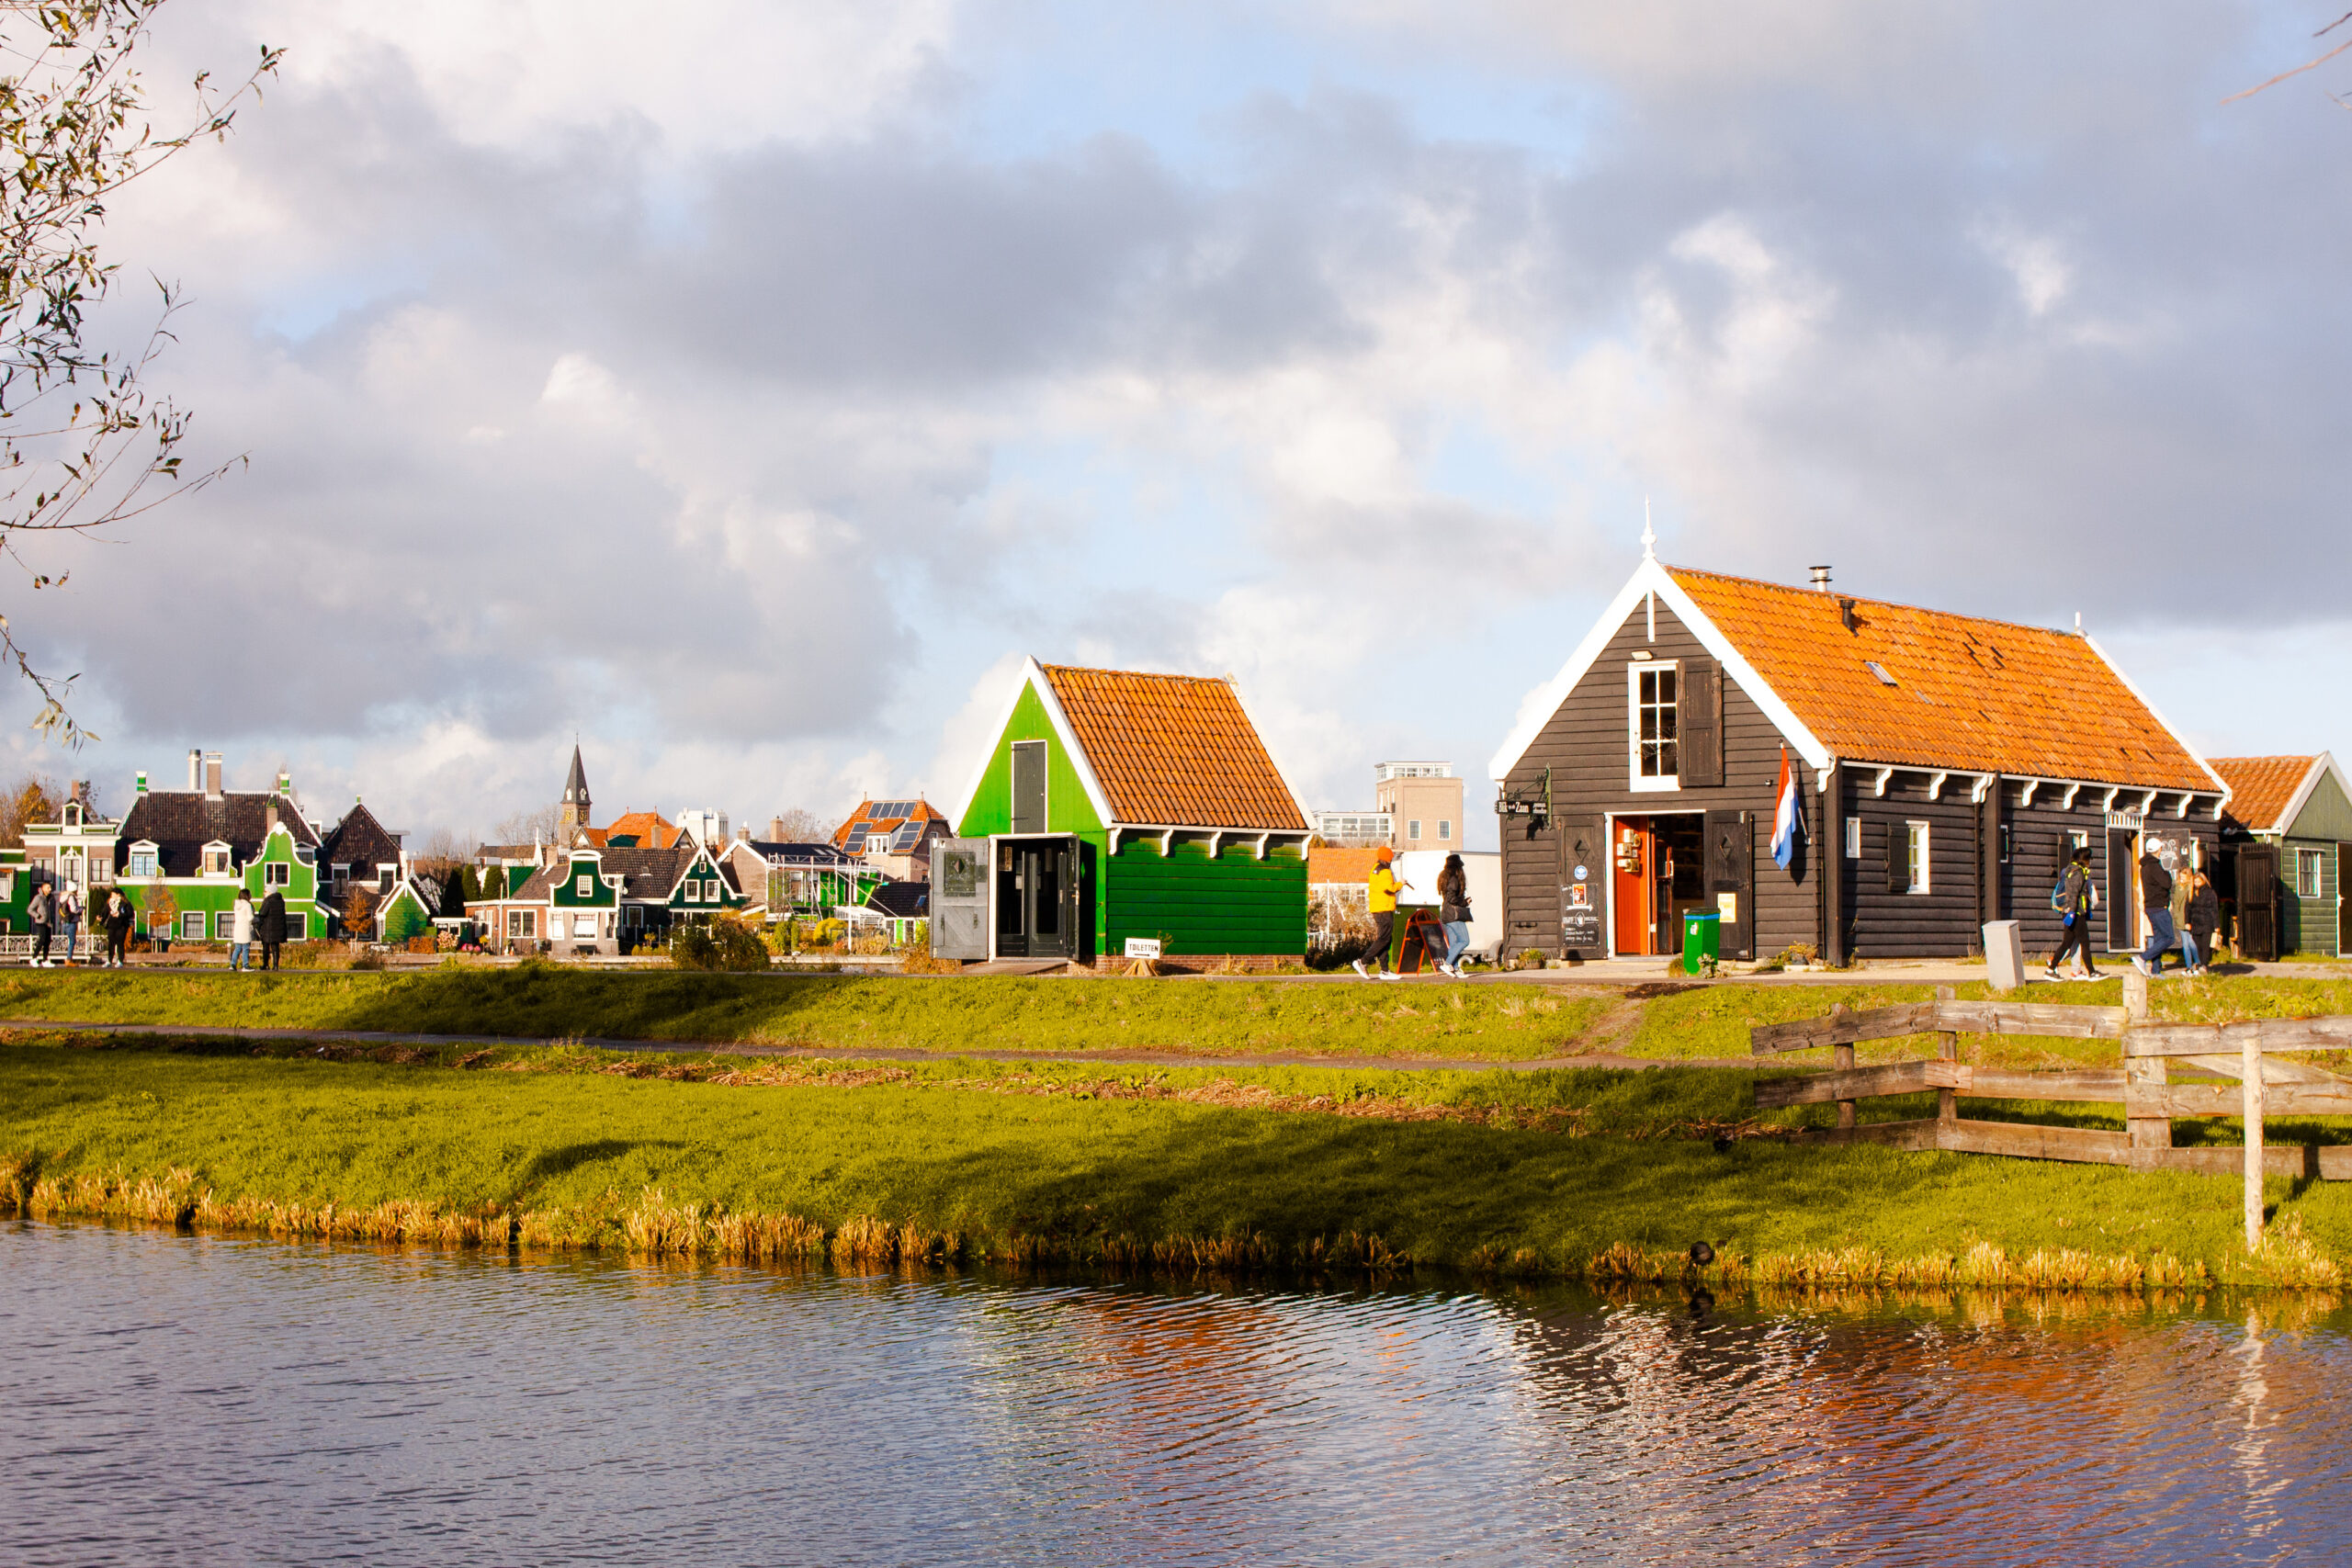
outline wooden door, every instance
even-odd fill
[[[2107,901],[2108,949],[2111,952],[2136,952],[2141,946],[2138,886],[2136,864],[2138,835],[2127,829],[2110,829],[2107,834],[2107,859],[2108,885],[2104,891]]]
[[[1023,741],[1012,744],[1011,762],[1011,831],[1016,834],[1044,833],[1047,829],[1046,749],[1045,741]]]
[[[2335,847],[2335,873],[2334,906],[2335,916],[2336,945],[2334,951],[2341,957],[2345,952],[2343,931],[2344,890],[2344,874],[2348,860],[2352,860],[2346,852],[2352,852],[2352,843],[2338,842]]]
[[[985,960],[989,956],[988,919],[990,882],[986,871],[989,848],[984,839],[936,840],[932,851],[929,936],[933,957],[961,960]]]
[[[2240,958],[2265,963],[2277,960],[2277,846],[2245,844],[2236,853],[2238,931],[2236,940]]]
[[[1754,815],[1751,811],[1711,810],[1705,813],[1705,889],[1723,918],[1720,931],[1720,953],[1726,959],[1754,960]]]
[[[1565,818],[1559,825],[1562,852],[1560,873],[1561,903],[1559,931],[1563,955],[1600,957],[1607,951],[1601,922],[1609,874],[1606,823],[1600,817]]]
[[[1650,827],[1645,819],[1619,819],[1614,826],[1611,842],[1611,916],[1615,952],[1621,954],[1636,955],[1653,953],[1655,841]]]

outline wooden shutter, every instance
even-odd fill
[[[1885,856],[1887,874],[1887,888],[1890,893],[1907,893],[1911,884],[1911,869],[1909,865],[1909,836],[1905,823],[1890,821],[1885,828]]]
[[[1679,694],[1679,783],[1685,787],[1717,787],[1724,784],[1721,672],[1713,660],[1693,659],[1682,662]]]
[[[1721,953],[1727,958],[1753,959],[1755,925],[1754,847],[1755,813],[1736,810],[1709,810],[1703,818],[1705,890],[1718,910],[1723,894],[1735,895],[1733,919],[1724,921],[1720,931]]]

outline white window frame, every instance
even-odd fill
[[[265,862],[262,870],[262,883],[265,892],[273,887],[289,887],[291,864],[285,862]]]
[[[682,901],[687,903],[699,903],[701,899],[699,879],[689,877],[684,881],[682,887]]]
[[[1905,890],[1910,895],[1924,895],[1932,892],[1931,858],[1931,824],[1926,821],[1910,820],[1905,822],[1905,844],[1909,860],[1910,882]]]
[[[594,912],[582,911],[574,915],[571,924],[572,940],[595,940],[598,923],[597,917]]]
[[[1408,819],[1407,837],[1409,841],[1419,841],[1421,837],[1421,819]]]
[[[1845,818],[1844,837],[1844,857],[1849,863],[1858,864],[1861,858],[1861,818],[1858,816],[1849,816]]]
[[[1681,736],[1679,711],[1683,690],[1679,660],[1648,660],[1629,662],[1627,669],[1627,731],[1629,750],[1629,790],[1634,793],[1679,792]],[[1671,743],[1676,747],[1676,773],[1645,777],[1642,770],[1641,699],[1641,677],[1661,671],[1671,671],[1676,677],[1676,696],[1673,705],[1677,716],[1676,736]]]
[[[2322,897],[2324,882],[2324,851],[2297,848],[2294,852],[2296,859],[2295,871],[2295,892],[2298,898],[2310,898]],[[2305,886],[2305,867],[2309,868],[2309,888]]]
[[[127,875],[134,878],[152,879],[159,874],[160,858],[158,850],[152,848],[141,849],[134,847],[130,852]]]
[[[594,896],[594,876],[589,874],[582,874],[577,876],[575,886],[575,896],[581,897],[589,897]]]
[[[291,942],[300,942],[307,940],[307,919],[304,913],[298,911],[288,911],[286,916],[287,923],[287,941]]]
[[[206,919],[205,912],[201,910],[182,911],[179,918],[180,940],[194,942],[203,941]]]
[[[1451,841],[1453,823],[1451,819],[1439,819],[1438,826],[1438,838],[1440,841]]]

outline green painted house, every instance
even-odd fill
[[[2343,879],[2347,854],[2352,854],[2352,788],[2331,754],[2211,759],[2211,765],[2232,787],[2223,816],[2222,852],[2232,873],[2217,885],[2243,919],[2239,948],[2245,956],[2266,956],[2259,929],[2268,903],[2276,924],[2275,952],[2340,955],[2343,952]],[[2272,855],[2248,856],[2247,849],[2272,851]],[[2270,884],[2267,899],[2261,883]]]
[[[968,959],[1063,959],[1109,967],[1124,962],[1133,942],[1183,967],[1210,967],[1230,957],[1255,968],[1304,958],[1306,937],[1306,846],[1310,824],[1227,680],[1044,665],[1031,659],[952,818],[958,838],[935,849],[931,868],[931,944],[938,956]]]
[[[327,931],[317,857],[321,835],[300,811],[289,780],[281,773],[275,791],[234,792],[222,788],[219,753],[191,754],[191,789],[185,792],[149,791],[142,773],[131,807],[121,821],[118,841],[119,880],[141,912],[141,930],[186,941],[226,941],[236,890],[246,888],[257,906],[272,892],[281,895],[287,910],[288,941],[316,940]],[[158,891],[168,894],[169,909],[159,908]]]

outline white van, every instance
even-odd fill
[[[1499,852],[1412,851],[1398,854],[1394,866],[1404,890],[1399,895],[1400,906],[1440,906],[1437,884],[1448,852],[1459,852],[1463,859],[1472,917],[1466,955],[1493,962],[1505,938],[1501,859]]]

